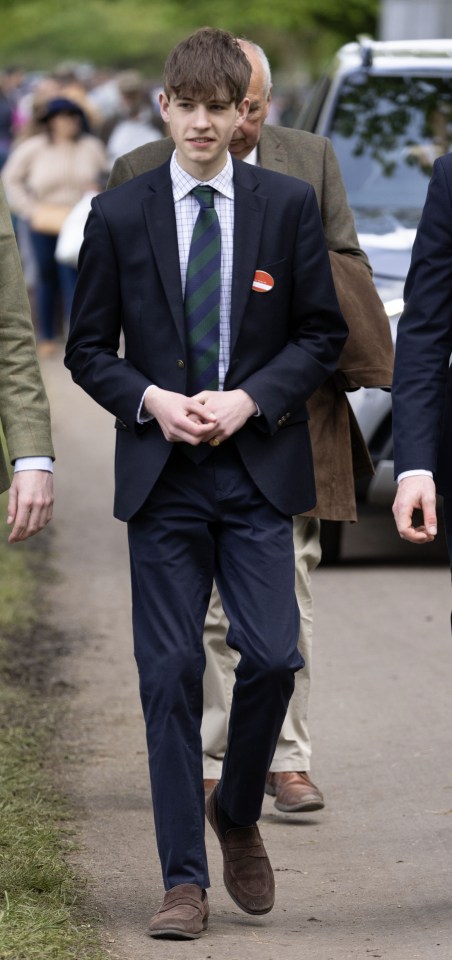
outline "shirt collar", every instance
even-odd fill
[[[233,173],[233,167],[231,155],[227,152],[227,157],[225,165],[218,175],[207,181],[199,181],[181,168],[176,159],[176,152],[174,151],[171,158],[170,167],[170,172],[172,183],[174,200],[179,201],[188,195],[200,183],[211,186],[220,193],[230,199],[234,200]]]
[[[251,152],[247,156],[243,158],[243,162],[253,165],[257,166],[259,162],[258,153],[258,146],[256,145]]]

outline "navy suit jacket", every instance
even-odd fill
[[[398,326],[393,387],[393,428],[396,477],[405,470],[421,468],[433,471],[439,492],[452,493],[452,375],[449,363],[452,352],[452,155],[446,155],[435,162],[426,200],[413,249],[411,264],[405,287],[405,307]]]
[[[230,362],[224,389],[244,388],[260,407],[261,417],[250,418],[234,439],[248,472],[267,499],[285,514],[301,513],[315,505],[315,491],[305,401],[334,370],[348,331],[337,302],[320,216],[312,187],[300,180],[234,161],[234,256],[232,285]],[[184,313],[170,167],[168,162],[94,199],[85,232],[65,361],[77,383],[117,418],[115,516],[126,521],[142,506],[166,462],[173,445],[166,441],[157,421],[139,426],[136,418],[143,393],[151,383],[184,394],[187,376]],[[266,270],[275,279],[271,292],[261,293],[251,290],[256,269]],[[125,354],[118,357],[121,330],[124,334]]]

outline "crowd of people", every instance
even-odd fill
[[[45,356],[55,351],[57,338],[67,331],[76,278],[77,249],[70,261],[59,253],[58,238],[68,215],[85,197],[89,199],[105,187],[111,166],[118,156],[144,143],[162,137],[164,130],[156,105],[154,88],[138,70],[124,70],[107,77],[84,71],[72,64],[62,64],[55,72],[29,79],[16,70],[6,70],[0,78],[0,158],[3,182],[14,221],[34,310],[40,355]]]

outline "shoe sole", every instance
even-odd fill
[[[306,800],[297,804],[287,805],[289,804],[283,804],[275,800],[274,806],[279,811],[287,813],[302,812],[312,812],[322,810],[325,806],[324,802],[312,799],[312,801]]]
[[[180,940],[189,940],[201,938],[203,932],[207,929],[207,920],[203,925],[202,931],[195,933],[187,933],[175,928],[169,927],[154,931],[148,931],[148,935],[152,938]]]
[[[249,915],[257,916],[264,915],[268,913],[272,910],[274,906],[274,902],[268,907],[262,910],[254,910],[246,906],[242,902],[238,901],[231,891],[228,886],[224,874],[223,879],[225,888],[227,892],[231,898],[238,908]]]
[[[324,801],[319,799],[318,797],[312,797],[312,799],[306,799],[297,804],[283,804],[276,800],[275,800],[274,805],[278,811],[289,813],[294,812],[313,812],[323,809],[325,805]],[[276,797],[276,790],[266,783],[265,790],[265,794],[269,796]]]

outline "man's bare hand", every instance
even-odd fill
[[[216,425],[207,439],[215,438],[220,443],[238,431],[250,417],[256,414],[256,404],[248,394],[242,389],[227,391],[202,391],[191,399],[201,403],[205,412],[215,415]]]
[[[47,471],[39,470],[24,470],[15,473],[11,485],[9,493],[7,523],[13,527],[7,541],[11,543],[22,541],[39,532],[50,520],[52,516],[54,498],[53,481],[53,474]]]
[[[214,413],[210,410],[196,398],[189,398],[181,394],[175,393],[154,386],[146,391],[144,398],[144,405],[147,412],[157,419],[166,440],[173,442],[185,442],[193,445],[197,445],[214,435],[217,423]]]
[[[392,508],[398,531],[402,538],[418,544],[433,541],[437,532],[436,501],[436,490],[434,481],[429,477],[422,475],[406,477],[400,481],[396,497]],[[418,508],[423,514],[423,524],[413,527],[413,511]]]

